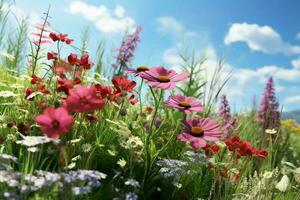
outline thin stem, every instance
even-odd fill
[[[155,109],[150,126],[149,132],[147,136],[146,135],[145,145],[146,159],[144,175],[143,182],[143,188],[145,192],[146,190],[146,185],[150,170],[151,166],[151,155],[150,150],[151,138],[153,130],[153,125],[157,115],[159,109],[159,105],[163,95],[163,90],[160,90],[160,93],[158,101],[157,98],[156,98],[153,90],[150,86],[150,90],[153,96],[155,103]]]

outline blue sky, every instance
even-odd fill
[[[13,9],[17,16],[28,12],[32,22],[36,22],[51,3],[51,24],[53,29],[68,34],[78,42],[82,32],[86,27],[90,27],[91,38],[89,47],[92,54],[96,47],[96,43],[105,39],[108,48],[117,48],[125,30],[132,30],[137,24],[142,26],[141,42],[133,65],[164,65],[171,68],[180,65],[181,61],[177,54],[180,50],[180,42],[185,37],[186,44],[197,53],[205,55],[208,60],[204,67],[209,68],[214,68],[218,59],[225,55],[225,71],[235,70],[234,75],[224,92],[228,97],[236,111],[250,107],[254,94],[260,100],[266,79],[270,76],[274,77],[277,91],[277,95],[285,110],[300,109],[300,17],[300,1],[258,0],[245,1],[227,0],[220,1],[204,0],[166,0],[162,1],[156,0],[147,1],[135,0],[60,0],[16,0],[16,4]]]

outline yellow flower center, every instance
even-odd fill
[[[191,129],[191,135],[195,136],[196,137],[202,137],[204,134],[204,130],[199,126],[193,126]]]
[[[157,76],[156,79],[158,81],[164,83],[170,82],[170,78],[168,76],[160,75],[161,76]]]
[[[181,103],[180,101],[178,105],[187,109],[190,108],[191,108],[191,104],[185,101],[182,101]]]
[[[149,69],[149,68],[145,66],[141,66],[137,68],[137,71],[140,72],[148,71]]]

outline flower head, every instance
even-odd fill
[[[40,129],[50,138],[56,138],[68,132],[71,128],[74,120],[73,116],[69,115],[68,111],[64,108],[61,107],[59,108],[48,107],[44,112],[43,114],[39,115],[35,118],[36,122],[40,125]]]
[[[95,87],[94,86],[88,87],[80,85],[76,88],[71,90],[69,90],[69,94],[65,102],[65,106],[69,111],[76,112],[88,112],[93,111],[99,108],[103,108],[105,105],[105,100],[97,95],[97,91]]]
[[[174,89],[176,85],[174,85],[178,82],[181,82],[187,79],[190,75],[191,74],[187,73],[178,74],[173,70],[169,70],[163,67],[164,66],[160,66],[158,67],[154,67],[145,72],[141,73],[140,75],[143,79],[147,80],[149,85],[153,87],[154,87],[167,90]]]
[[[130,73],[132,73],[137,76],[143,73],[144,72],[148,71],[150,69],[146,66],[140,66],[135,69],[131,68],[126,67],[128,68],[124,68],[124,71]]]
[[[114,67],[118,67],[119,65],[128,66],[131,62],[134,56],[134,54],[140,40],[140,36],[141,28],[140,26],[137,26],[135,33],[129,35],[122,41],[121,46],[118,50],[117,61],[115,64],[113,64]]]
[[[197,118],[188,118],[190,119],[186,119],[183,123],[183,133],[181,133],[178,137],[179,140],[184,142],[188,142],[194,148],[202,148],[206,146],[208,140],[209,141],[219,141],[221,136],[225,133],[220,129],[219,125],[209,118],[201,118],[203,119]]]
[[[178,94],[179,95],[174,95],[169,97],[169,98],[165,103],[168,107],[180,110],[180,111],[186,113],[184,114],[189,114],[193,112],[204,112],[204,108],[201,105],[199,101],[198,101],[193,97],[186,97],[182,95]]]

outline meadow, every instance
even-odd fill
[[[0,199],[124,199],[128,200],[143,199],[165,199],[226,200],[232,199],[237,200],[300,199],[300,126],[294,119],[282,120],[280,102],[277,102],[274,81],[270,76],[265,88],[261,88],[262,98],[258,105],[254,104],[248,112],[232,113],[228,99],[222,91],[230,78],[231,72],[224,77],[222,59],[209,80],[202,65],[206,60],[193,54],[184,57],[185,65],[179,67],[176,71],[167,66],[131,66],[135,53],[141,40],[142,27],[137,27],[135,32],[126,34],[110,63],[105,62],[105,52],[109,51],[100,42],[96,57],[92,59],[85,44],[88,37],[82,37],[82,47],[73,46],[73,41],[64,30],[54,31],[49,22],[49,11],[44,14],[41,21],[36,23],[35,32],[30,34],[34,39],[29,41],[27,20],[17,22],[12,35],[6,11],[2,9],[5,1],[0,1],[0,44],[1,48],[0,71]]]

